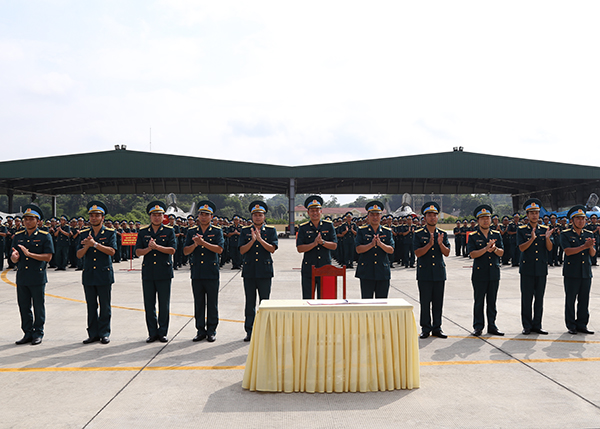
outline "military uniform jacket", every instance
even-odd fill
[[[564,254],[563,275],[564,277],[573,278],[592,278],[591,257],[589,253],[589,249],[585,249],[584,251],[568,256]],[[571,247],[578,247],[584,244],[587,238],[594,238],[594,235],[589,231],[584,229],[579,236],[573,229],[569,228],[562,231],[560,238],[560,244],[563,249]]]
[[[58,231],[58,235],[56,237],[56,246],[58,247],[69,246],[70,242],[70,236],[64,234]],[[63,226],[57,225],[55,232],[59,227],[64,232],[70,233],[71,229],[69,225],[65,225]]]
[[[47,263],[44,261],[39,261],[32,258],[26,257],[22,251],[18,246],[22,245],[28,249],[31,253],[42,254],[54,253],[54,249],[53,242],[50,235],[46,232],[37,229],[29,236],[25,229],[16,233],[12,241],[12,247],[18,250],[20,257],[17,263],[17,270],[16,279],[17,285],[29,286],[40,285],[47,283],[46,267]]]
[[[342,241],[349,241],[354,242],[355,238],[355,236],[352,232],[352,231],[356,231],[356,225],[352,223],[348,224],[347,222],[343,222],[339,227],[339,232],[340,234],[346,232],[344,231],[349,231],[342,237]]]
[[[253,246],[243,255],[242,273],[242,277],[249,278],[269,278],[273,277],[273,267],[272,254],[268,251],[256,240]],[[278,246],[278,238],[276,228],[263,224],[261,228],[261,236],[263,240],[277,248]],[[249,243],[252,239],[252,230],[254,226],[242,227],[238,242],[240,247]]]
[[[505,234],[508,238],[508,239],[512,244],[516,243],[516,235],[514,234],[510,234],[508,233],[513,233],[518,231],[518,225],[513,222],[511,222],[508,226]]]
[[[417,280],[428,281],[442,281],[446,280],[446,274],[445,263],[443,259],[443,255],[437,241],[439,234],[443,234],[443,244],[450,249],[450,244],[448,240],[447,233],[436,227],[434,234],[434,243],[427,253],[417,259]],[[421,228],[415,231],[413,241],[413,246],[415,251],[420,248],[426,246],[430,240],[430,234],[427,228]]]
[[[197,246],[191,254],[190,265],[190,273],[191,279],[219,279],[219,254],[211,251],[203,246]],[[195,226],[188,229],[185,245],[186,248],[194,243],[193,238],[196,234],[200,235],[207,243],[219,246],[222,248],[224,247],[224,239],[222,229],[213,225],[209,225],[204,233],[201,227]]]
[[[173,268],[172,255],[155,250],[152,250],[144,256],[142,264],[142,280],[163,280],[173,278]],[[151,225],[140,229],[138,233],[136,244],[136,249],[144,249],[148,248],[150,240],[154,239],[157,245],[177,249],[177,245],[176,241],[174,228],[170,226],[160,225],[156,233]]]
[[[315,240],[320,231],[323,241],[333,242],[337,243],[337,236],[333,224],[329,221],[321,220],[317,227],[310,221],[304,223],[299,226],[296,242],[296,246],[310,244]],[[301,270],[302,276],[311,276],[312,272],[312,266],[319,267],[326,265],[331,264],[331,255],[330,250],[321,245],[319,245],[307,252],[304,252]]]
[[[358,255],[358,263],[355,274],[356,278],[371,280],[386,280],[391,278],[388,254],[379,247],[376,246],[365,252]],[[379,226],[376,232],[371,225],[365,225],[358,229],[355,241],[355,246],[365,245],[371,243],[377,233],[381,241],[385,244],[394,247],[394,242],[392,230],[387,227]]]
[[[538,224],[535,232],[536,236],[535,240],[528,249],[521,253],[519,268],[521,274],[533,276],[545,276],[548,272],[548,252],[546,246],[546,240],[545,235],[548,230],[547,226]],[[531,237],[532,229],[530,224],[518,226],[516,246],[526,243]]]
[[[95,248],[89,247],[83,258],[82,282],[84,286],[96,286],[109,285],[114,283],[114,273],[112,263],[112,256],[106,254]],[[81,230],[77,251],[83,248],[82,241],[91,235],[96,242],[104,246],[111,247],[117,251],[116,232],[114,229],[102,226],[97,235],[94,235],[92,228]]]
[[[238,245],[239,241],[240,243],[241,235],[234,234],[229,237],[228,238],[230,245],[234,247],[239,247]],[[238,232],[242,233],[242,228],[243,228],[241,224],[238,224],[238,226],[232,225],[228,230],[229,233],[237,231]],[[245,244],[248,242],[245,242],[241,244]]]
[[[500,280],[500,270],[501,258],[493,252],[485,252],[482,256],[473,259],[473,267],[471,280],[476,281]],[[503,249],[502,235],[498,232],[490,229],[487,239],[478,227],[475,232],[470,235],[467,247],[467,253],[485,248],[490,240],[495,239],[497,248]]]
[[[0,233],[8,233],[6,227],[2,225],[0,225]],[[4,236],[0,236],[0,244],[4,244],[5,237]]]

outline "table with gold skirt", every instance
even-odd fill
[[[263,300],[257,313],[246,363],[242,387],[254,391],[283,392],[360,392],[418,388],[420,384],[418,336],[412,305],[401,299],[374,299],[370,300]]]

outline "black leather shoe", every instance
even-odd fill
[[[540,328],[541,329],[532,329],[531,331],[535,333],[537,333],[543,335],[548,335],[548,331],[546,331]]]
[[[493,329],[488,329],[488,334],[490,334],[498,336],[504,336],[505,334],[497,329],[498,328],[491,328]]]
[[[31,345],[37,345],[42,343],[42,338],[40,337],[36,337],[31,340]]]
[[[251,339],[251,334],[248,333],[245,337],[243,341],[245,342],[249,342]]]
[[[101,337],[100,340],[101,344],[108,344],[110,341],[109,337],[105,336],[106,337]]]
[[[83,344],[89,344],[95,342],[100,341],[100,338],[98,337],[90,337],[84,340],[83,339]]]
[[[573,335],[577,335],[577,331],[573,329],[569,329],[568,332],[569,334]]]
[[[153,336],[149,336],[146,340],[146,343],[151,343],[155,342],[158,338],[158,336],[154,335]]]
[[[482,335],[482,330],[475,330],[470,334],[473,336],[474,336],[478,337]]]
[[[531,330],[529,329],[523,329],[522,332],[523,335],[527,335],[531,334]]]
[[[214,342],[216,340],[216,336],[214,335],[208,335],[207,337],[207,341],[210,342]]]
[[[15,344],[20,345],[26,344],[32,342],[32,338],[27,336],[24,336],[23,338],[17,341],[15,341]]]
[[[425,339],[429,337],[430,335],[430,333],[425,331],[422,331],[419,337],[421,339]]]
[[[586,328],[582,328],[584,329],[577,329],[578,332],[588,334],[594,334],[594,331],[591,331]]]
[[[207,337],[206,334],[199,334],[195,336],[192,341],[197,342],[204,340]]]
[[[158,339],[161,343],[167,343],[168,341],[168,340],[167,336],[159,336]]]
[[[444,339],[447,338],[447,335],[442,332],[444,331],[440,330],[438,331],[433,331],[432,334],[433,336]]]

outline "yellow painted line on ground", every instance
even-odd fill
[[[45,297],[46,296],[78,303],[87,303],[83,300],[82,300],[61,296],[48,293],[45,293]],[[4,282],[16,288],[16,284],[11,281],[7,278],[7,273],[12,270],[9,269],[5,269],[0,276],[0,277]],[[121,309],[135,311],[144,312],[144,309],[129,307],[115,305],[111,305],[111,308]],[[219,321],[228,322],[239,323],[243,323],[245,322],[240,320],[226,319],[219,319]],[[171,316],[176,316],[183,317],[192,318],[195,316],[190,315],[175,313],[170,313]]]
[[[192,371],[215,370],[244,370],[245,366],[174,366],[124,367],[57,367],[35,368],[0,368],[0,373],[37,372],[70,372],[117,371]],[[419,366],[437,366],[460,365],[476,365],[499,364],[530,363],[559,363],[596,362],[600,361],[600,357],[593,357],[589,358],[529,359],[515,360],[517,359],[497,360],[452,361],[428,362],[421,362]]]
[[[561,343],[593,344],[600,344],[600,341],[584,340],[572,340],[550,339],[545,339],[533,337],[534,338],[516,338],[496,336],[488,336],[476,337],[471,335],[465,336],[460,336],[448,335],[448,338],[469,339],[483,339],[488,340],[511,341],[538,342]]]

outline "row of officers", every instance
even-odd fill
[[[79,231],[76,255],[82,262],[82,280],[87,306],[87,338],[84,343],[110,343],[111,288],[114,281],[113,258],[117,250],[117,232],[103,224],[108,210],[100,200],[88,203],[89,227]],[[16,266],[17,297],[24,336],[16,344],[38,344],[42,342],[45,317],[44,294],[47,281],[46,266],[55,253],[52,234],[37,227],[44,214],[38,206],[31,204],[24,207],[23,229],[15,233],[11,245],[10,259]],[[162,201],[152,201],[147,207],[151,224],[138,230],[135,254],[142,259],[142,285],[148,337],[146,342],[167,342],[171,288],[174,266],[173,258],[179,246],[175,227],[163,223],[166,206]],[[218,300],[220,261],[224,248],[225,236],[223,228],[212,223],[217,206],[209,200],[199,202],[197,224],[188,226],[182,248],[183,255],[188,257],[193,295],[196,335],[192,341],[215,341],[218,322]],[[437,227],[440,208],[436,202],[427,202],[421,209],[425,224],[413,231],[412,246],[416,259],[416,275],[420,299],[421,339],[431,335],[446,339],[441,324],[446,272],[444,258],[451,254],[447,233]],[[552,229],[539,220],[540,200],[530,198],[524,206],[528,222],[517,229],[523,334],[548,334],[542,327],[543,301],[548,270],[548,256],[556,242]],[[492,207],[483,204],[474,210],[477,228],[468,235],[467,252],[473,260],[472,280],[474,296],[473,335],[482,335],[487,316],[487,332],[494,335],[504,335],[496,325],[496,301],[500,279],[500,267],[504,249],[501,232],[492,228]],[[586,229],[585,206],[575,206],[567,213],[572,225],[558,235],[564,254],[563,272],[565,288],[565,323],[570,334],[594,333],[588,330],[592,258],[596,255],[594,234]],[[236,246],[242,258],[241,265],[245,294],[245,342],[251,339],[257,301],[269,298],[274,271],[272,255],[278,248],[277,231],[264,223],[268,207],[264,201],[253,201],[249,207],[251,225],[241,227]],[[390,284],[390,258],[396,247],[392,229],[382,224],[383,203],[371,200],[366,206],[366,223],[358,227],[352,234],[357,261],[355,276],[360,279],[361,298],[387,298]],[[301,282],[303,299],[313,299],[311,268],[332,264],[332,254],[346,239],[338,240],[339,232],[330,220],[322,219],[322,197],[313,195],[304,202],[309,220],[299,226],[296,241],[297,251],[302,254]],[[316,293],[320,295],[320,286],[317,282]]]

